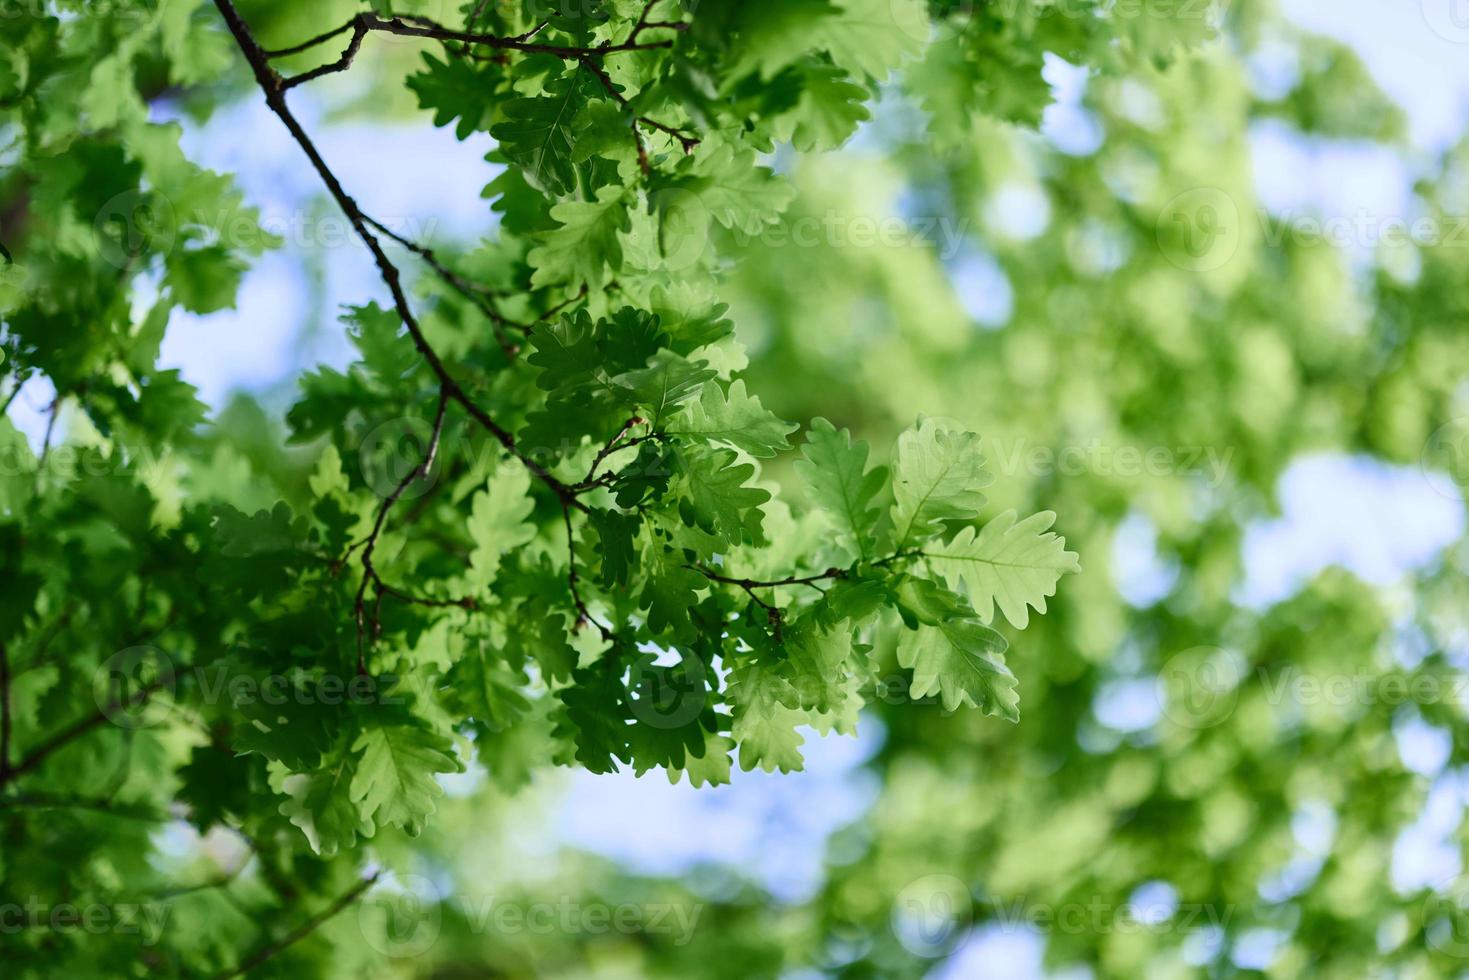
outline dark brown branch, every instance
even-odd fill
[[[640,168],[645,175],[651,172],[645,145],[637,127],[640,123],[654,129],[672,136],[679,141],[685,153],[690,152],[700,144],[700,139],[686,134],[677,129],[658,122],[645,116],[634,116],[631,125],[631,134],[637,149]],[[625,108],[630,108],[630,102],[616,86],[603,67],[589,57],[583,56],[574,59],[579,65],[593,75],[618,104]]]
[[[569,506],[563,506],[562,510],[568,542],[568,585],[578,613],[576,629],[585,624],[591,624],[597,628],[604,640],[611,642],[615,640],[615,634],[591,615],[580,593],[575,551],[575,539],[571,519],[571,511]]]
[[[847,570],[831,568],[822,573],[802,577],[792,576],[784,579],[764,581],[723,575],[699,564],[688,564],[684,566],[697,572],[711,581],[735,586],[743,590],[751,600],[765,610],[777,644],[782,641],[783,614],[781,609],[773,603],[763,600],[757,593],[757,589],[785,586],[804,585],[821,591],[816,582],[847,577]]]
[[[440,608],[455,607],[471,610],[478,608],[478,601],[472,597],[467,597],[440,599],[412,595],[385,582],[379,575],[376,579],[376,588],[386,595],[405,603]]]
[[[368,31],[361,19],[355,19],[347,25],[352,31],[352,36],[342,55],[335,61],[323,65],[282,82],[282,89],[288,89],[328,74],[347,70],[352,64],[360,50]],[[343,29],[339,29],[322,38],[336,36]],[[320,41],[307,42],[308,46]]]
[[[27,755],[16,765],[7,769],[0,779],[0,787],[15,780],[39,766],[50,755],[110,720],[112,714],[119,710],[138,706],[164,685],[164,681],[154,681],[123,702],[113,701],[106,709],[80,720],[47,740]]]
[[[405,475],[384,500],[378,511],[372,529],[364,543],[360,559],[363,570],[363,577],[354,601],[354,613],[357,629],[357,672],[363,675],[367,673],[364,637],[365,625],[365,594],[369,584],[375,583],[381,588],[381,582],[373,562],[374,552],[390,511],[397,501],[413,482],[428,475],[436,458],[446,417],[449,394],[447,388],[441,386],[429,443],[420,462]],[[373,616],[374,638],[380,630],[380,617],[375,609]]]
[[[583,283],[578,292],[572,296],[555,305],[544,312],[537,318],[537,322],[545,321],[558,314],[563,310],[587,296],[588,290],[587,284]],[[606,288],[610,290],[613,284],[609,283]]]
[[[438,354],[428,342],[403,292],[400,272],[388,257],[379,239],[369,227],[361,209],[344,188],[286,103],[283,82],[269,65],[267,56],[256,41],[231,0],[215,0],[216,5],[250,66],[264,94],[268,106],[280,119],[307,157],[332,196],[372,255],[395,306],[417,349],[452,400],[457,402],[511,454],[556,494],[561,502],[586,510],[568,487],[545,468],[519,451],[513,436],[472,400],[454,378]],[[364,21],[367,25],[389,23],[368,16]]]
[[[58,393],[53,399],[49,407],[47,423],[45,429],[41,448],[37,463],[37,473],[38,477],[43,473],[52,442],[62,396]]]
[[[109,814],[128,819],[161,823],[172,819],[169,813],[138,804],[119,803],[110,798],[97,799],[72,796],[62,796],[46,794],[26,794],[20,796],[0,798],[0,810],[11,809],[74,809]]]
[[[5,415],[10,407],[18,396],[23,386],[23,380],[18,374],[14,376],[14,385],[12,389],[6,397],[3,403],[0,403],[0,416]]]
[[[303,52],[328,41],[352,29],[360,23],[360,19],[355,17],[342,25],[325,32],[301,43],[287,48],[279,49],[262,49],[265,56],[270,59],[275,59]]]
[[[595,485],[596,472],[604,460],[619,448],[619,444],[634,427],[645,424],[645,420],[638,416],[634,416],[626,421],[619,431],[612,436],[596,455],[585,477],[576,487],[589,487]]]
[[[236,966],[216,974],[212,980],[230,980],[243,976],[306,937],[352,904],[378,880],[379,874],[375,873],[359,882],[335,900],[326,908],[280,938],[263,946]]]
[[[263,61],[303,52],[351,31],[352,36],[343,54],[336,60],[289,79],[282,79],[276,74],[277,87],[283,91],[326,75],[347,70],[353,62],[367,34],[374,31],[409,37],[415,37],[528,54],[547,54],[567,60],[580,61],[626,51],[647,50],[671,47],[672,41],[640,43],[635,36],[644,29],[663,27],[682,30],[683,24],[641,22],[632,37],[622,43],[583,47],[537,43],[530,40],[546,26],[544,22],[522,35],[502,36],[449,28],[427,18],[411,15],[384,18],[363,12],[344,24],[291,47],[267,51],[251,41]]]
[[[647,0],[638,20],[635,25],[627,40],[629,44],[637,41],[643,31],[653,29],[666,29],[681,32],[689,30],[689,24],[681,21],[652,21],[650,18],[653,10],[661,0]]]
[[[495,327],[496,340],[509,360],[513,360],[520,350],[505,334],[505,329],[512,328],[524,333],[529,333],[531,329],[529,325],[516,322],[505,317],[492,306],[487,297],[487,290],[469,281],[443,264],[433,250],[396,233],[364,213],[364,221],[387,237],[421,257],[438,276],[453,289],[471,302]]]
[[[426,18],[409,15],[384,18],[366,14],[361,17],[366,29],[399,35],[488,47],[492,49],[545,54],[569,60],[576,60],[582,57],[597,57],[627,51],[664,49],[672,46],[672,41],[650,42],[627,41],[590,47],[582,47],[537,43],[524,38],[530,36],[508,37],[451,29]]]

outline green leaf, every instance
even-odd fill
[[[1028,625],[1028,606],[1043,614],[1046,610],[1046,598],[1054,595],[1061,575],[1080,571],[1077,553],[1065,551],[1065,539],[1048,530],[1056,520],[1054,512],[1039,512],[1016,524],[1016,512],[1009,509],[988,522],[980,532],[966,526],[949,544],[933,546],[927,551],[932,567],[952,581],[963,580],[971,603],[983,621],[990,622],[996,605],[1008,621],[1019,629]]]
[[[760,506],[770,499],[769,491],[745,485],[755,474],[754,464],[739,463],[735,452],[727,450],[684,454],[687,467],[684,475],[694,523],[705,530],[724,537],[731,542],[740,542],[747,535],[754,540],[759,540],[762,517]]]
[[[601,664],[574,672],[573,683],[555,692],[563,707],[555,729],[557,736],[571,742],[574,760],[593,773],[610,773],[617,771],[617,762],[628,762],[632,759],[627,743],[630,719],[627,710],[627,694],[618,673]]]
[[[225,38],[218,33],[192,29],[195,16],[204,6],[205,0],[160,0],[158,8],[162,46],[172,66],[170,76],[173,82],[186,87],[216,77],[229,66],[232,52]]]
[[[903,612],[912,620],[899,636],[896,654],[900,665],[914,672],[909,694],[916,699],[938,694],[945,710],[953,711],[966,704],[1014,722],[1019,720],[1016,680],[1001,656],[1008,645],[1002,636],[975,618],[961,597],[925,579],[911,579],[902,587]]]
[[[647,628],[654,634],[671,634],[680,639],[691,639],[696,633],[689,613],[696,603],[696,592],[707,587],[707,581],[695,571],[687,568],[676,559],[653,563],[640,596],[640,607],[648,610]]]
[[[577,131],[576,141],[571,157],[572,163],[583,163],[596,155],[618,160],[635,155],[635,146],[632,128],[633,122],[631,114],[610,98],[588,101],[578,114],[575,124]]]
[[[214,545],[221,555],[228,557],[249,557],[297,551],[304,540],[304,530],[294,519],[290,508],[286,503],[280,502],[270,511],[262,510],[252,515],[246,515],[227,505],[217,509],[214,527]]]
[[[435,799],[444,792],[434,778],[436,774],[462,772],[463,767],[454,755],[450,740],[416,725],[394,724],[365,729],[352,745],[352,752],[361,754],[356,773],[351,778],[350,795],[363,817],[379,826],[397,826],[413,837],[421,832],[425,820],[435,809]]]
[[[525,468],[512,462],[505,462],[500,465],[491,476],[485,489],[474,495],[467,529],[475,547],[470,555],[471,571],[468,578],[477,588],[483,588],[495,580],[503,557],[534,538],[537,530],[528,520],[535,506],[529,495],[531,477]]]
[[[170,252],[165,261],[166,274],[165,281],[177,303],[193,313],[206,314],[235,306],[238,289],[246,267],[244,262],[223,246],[214,245],[191,249],[176,249]]]
[[[599,508],[592,508],[588,517],[598,537],[598,551],[601,556],[600,568],[602,584],[610,587],[623,586],[629,584],[631,572],[637,561],[634,540],[641,522],[637,515]]]
[[[763,407],[757,397],[748,396],[743,380],[736,380],[729,387],[727,395],[717,383],[705,384],[701,398],[690,406],[687,412],[671,422],[667,432],[733,446],[757,458],[769,458],[791,447],[786,437],[798,428],[795,424],[784,422]]]
[[[508,633],[508,642],[514,644],[518,651],[529,654],[535,661],[543,676],[554,681],[566,681],[570,679],[578,659],[576,651],[568,641],[565,614],[550,608],[544,599],[538,598],[519,608]]]
[[[668,204],[687,211],[691,208],[700,209],[724,227],[754,233],[764,226],[775,222],[794,198],[795,190],[786,180],[767,168],[755,165],[754,152],[724,143],[717,143],[701,149],[692,157],[684,159],[673,177],[659,183],[659,190],[677,190],[677,194],[665,194]]]
[[[512,99],[503,105],[504,120],[491,128],[491,134],[497,141],[504,156],[520,168],[531,185],[550,195],[561,196],[573,189],[576,182],[573,153],[576,147],[578,115],[584,110],[584,93],[588,80],[584,73],[578,72],[550,84],[542,97]]]
[[[482,70],[468,59],[451,57],[441,61],[430,54],[424,53],[425,70],[408,78],[406,86],[417,94],[419,107],[433,111],[433,125],[441,127],[457,119],[456,133],[457,139],[464,140],[477,130],[485,129],[495,104],[483,97],[482,91],[488,80]]]
[[[778,770],[786,773],[803,770],[803,759],[799,750],[805,739],[796,729],[810,720],[805,712],[786,706],[794,695],[787,678],[779,676],[773,667],[759,662],[747,662],[732,669],[727,695],[733,710],[731,735],[738,746],[740,770],[748,772],[758,767],[767,772]]]
[[[480,639],[474,649],[457,662],[448,675],[456,704],[469,716],[479,721],[489,732],[500,732],[513,724],[531,708],[530,703],[521,692],[526,680],[508,665]]]
[[[796,109],[780,117],[782,125],[796,148],[805,151],[835,149],[843,144],[871,114],[865,105],[871,94],[863,87],[850,81],[849,76],[841,70],[828,65],[812,65],[803,72],[802,94]]]
[[[900,636],[897,651],[899,664],[914,671],[909,695],[917,699],[939,693],[945,710],[953,711],[966,704],[978,707],[985,712],[1016,723],[1019,718],[1016,680],[998,654],[1004,647],[992,630],[977,621],[951,620],[939,626],[920,625],[916,630],[905,630]]]
[[[804,458],[794,464],[814,503],[832,517],[838,534],[838,543],[856,557],[869,558],[873,536],[881,516],[876,500],[887,484],[887,467],[867,468],[869,448],[866,442],[852,442],[848,429],[837,430],[827,419],[815,418],[801,452]]]
[[[536,379],[537,385],[544,390],[549,391],[581,384],[590,378],[602,365],[604,358],[597,342],[596,329],[589,315],[583,310],[550,322],[542,321],[534,326],[529,339],[534,350],[528,356],[529,362],[542,370]]]
[[[702,361],[692,362],[667,350],[662,350],[647,366],[623,373],[613,378],[612,382],[626,392],[624,399],[628,405],[641,411],[654,431],[662,430],[664,421],[679,404],[699,393],[702,387],[717,375]]]
[[[531,284],[536,287],[559,285],[573,288],[583,284],[596,289],[606,282],[607,268],[618,269],[622,262],[622,248],[618,236],[630,228],[625,188],[608,186],[598,189],[594,202],[569,201],[557,205],[549,212],[559,226],[541,237],[541,244],[529,252],[529,262],[535,271]]]
[[[756,70],[764,80],[771,78],[787,65],[808,54],[813,36],[819,36],[823,26],[835,18],[840,11],[826,0],[745,0],[734,7],[737,12],[734,28],[733,62],[729,72],[732,79]]]
[[[839,711],[854,694],[849,662],[854,655],[853,637],[850,629],[824,630],[805,619],[785,630],[785,647],[790,683],[796,695],[796,702],[793,706],[824,713]]]
[[[911,545],[920,544],[941,531],[943,521],[974,519],[986,500],[979,489],[989,484],[992,478],[984,469],[984,459],[979,452],[979,437],[946,420],[921,418],[917,426],[904,432],[898,439],[893,466],[893,521],[896,531],[896,550],[903,551]]]
[[[930,29],[926,0],[836,0],[841,7],[838,16],[821,21],[816,35],[838,66],[855,74],[864,74],[880,81],[885,80],[891,71],[924,49]]]
[[[302,830],[314,852],[328,858],[355,846],[358,837],[369,838],[375,834],[374,822],[363,814],[350,791],[359,770],[354,754],[340,753],[330,765],[316,772],[289,776],[284,784],[289,798],[279,806],[279,812]]]
[[[350,490],[350,484],[343,470],[341,456],[335,445],[329,443],[322,452],[308,484],[314,496],[319,499],[332,495],[345,496]]]
[[[731,752],[736,744],[727,736],[710,734],[707,738],[702,755],[697,757],[689,750],[682,766],[668,769],[669,782],[677,785],[682,774],[687,773],[689,783],[693,788],[731,784]]]

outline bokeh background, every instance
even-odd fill
[[[783,222],[739,247],[725,292],[749,360],[748,382],[782,418],[830,417],[882,448],[919,412],[956,417],[981,434],[997,479],[992,507],[1050,508],[1084,566],[1013,649],[1023,699],[1020,725],[891,697],[870,705],[857,738],[808,736],[802,774],[739,773],[726,788],[556,770],[503,795],[474,771],[447,781],[449,801],[405,865],[397,927],[379,931],[345,916],[401,975],[841,975],[965,977],[1450,976],[1469,970],[1464,810],[1469,801],[1465,506],[1469,456],[1469,12],[1450,0],[1238,2],[1222,10],[1223,36],[1162,69],[1096,77],[1049,54],[1043,70],[1052,98],[1035,129],[976,116],[956,140],[895,86],[847,148],[823,156],[779,152],[772,162],[801,192]],[[200,317],[176,311],[162,350],[228,429],[277,425],[305,368],[351,359],[337,311],[382,291],[370,261],[266,106],[243,91],[240,102],[204,120],[164,94],[150,111],[183,124],[190,159],[233,174],[283,243],[247,272],[237,308]],[[356,70],[300,92],[296,102],[327,158],[372,214],[409,236],[467,247],[496,232],[482,189],[495,174],[489,139],[433,128],[397,84],[420,48],[389,38]],[[636,930],[490,928],[473,913],[498,896],[526,903],[668,904],[698,918],[654,957]],[[11,403],[10,416],[37,441],[53,394],[38,380]],[[180,862],[228,847],[175,827],[161,832]]]

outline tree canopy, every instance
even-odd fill
[[[1461,968],[1459,892],[1394,882],[1392,847],[1463,760],[1461,544],[1391,591],[1329,568],[1276,602],[1248,598],[1247,529],[1278,511],[1280,479],[1305,455],[1336,451],[1415,468],[1462,507],[1456,418],[1464,403],[1463,147],[1426,168],[1413,189],[1415,230],[1357,256],[1259,206],[1249,136],[1266,121],[1315,137],[1403,145],[1405,122],[1348,50],[1291,29],[1267,3],[893,0],[267,1],[51,0],[0,16],[0,114],[7,170],[0,182],[0,335],[7,404],[39,385],[51,394],[39,441],[0,420],[0,951],[17,976],[923,975],[988,924],[1041,928],[1049,964],[1126,977],[1249,973],[1239,949],[1269,937],[1274,974],[1444,976]],[[796,773],[810,738],[855,735],[860,716],[879,726],[876,802],[835,839],[816,894],[782,904],[751,880],[656,877],[582,855],[537,878],[489,870],[514,849],[522,805],[554,766],[661,778],[705,791],[754,771]],[[284,413],[242,396],[213,412],[159,352],[170,326],[235,306],[253,263],[282,243],[232,176],[203,169],[180,148],[186,130],[245,100],[262,102],[378,274],[341,317],[353,360],[307,371]],[[298,107],[318,87],[337,94],[342,114],[490,136],[477,244],[422,239],[378,215],[318,147],[319,114]],[[1094,145],[1064,146],[1038,132],[1063,70],[1086,80],[1077,103]],[[1111,557],[1119,539],[1141,527],[1163,579],[1155,595],[1127,595]],[[1158,712],[1135,730],[1108,723],[1098,707],[1124,685],[1155,692]],[[1424,773],[1397,745],[1405,725],[1444,733],[1451,748],[1440,772]],[[1294,52],[1290,84],[1272,90],[1250,74],[1272,45]],[[1139,890],[1162,889],[1167,914],[1136,927]],[[975,291],[1009,296],[1001,313],[975,313]]]

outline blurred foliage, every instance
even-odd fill
[[[1245,529],[1278,513],[1279,479],[1302,456],[1335,451],[1414,468],[1460,504],[1469,268],[1462,227],[1469,145],[1453,148],[1413,186],[1412,217],[1439,234],[1379,243],[1380,214],[1343,249],[1261,208],[1249,141],[1259,126],[1402,148],[1406,123],[1349,50],[1293,30],[1267,3],[931,2],[699,2],[677,8],[691,25],[674,48],[614,77],[643,110],[696,129],[710,144],[687,160],[674,135],[647,132],[654,164],[642,172],[614,99],[578,118],[565,158],[546,159],[544,101],[590,81],[527,56],[482,64],[409,37],[370,36],[352,72],[326,80],[336,116],[402,116],[495,134],[492,238],[464,255],[439,247],[459,274],[507,295],[502,318],[530,318],[565,303],[577,311],[531,333],[525,375],[506,368],[492,316],[430,276],[416,284],[427,334],[520,431],[577,448],[552,471],[574,481],[618,425],[582,377],[637,326],[624,304],[677,326],[657,344],[711,365],[666,434],[724,431],[712,477],[748,466],[771,503],[726,506],[683,493],[662,515],[691,554],[732,557],[755,579],[853,568],[829,593],[704,587],[659,564],[646,603],[620,589],[619,517],[660,492],[630,465],[578,555],[596,612],[685,649],[730,644],[717,686],[735,713],[693,726],[707,756],[682,738],[586,737],[613,704],[637,727],[637,671],[673,670],[632,655],[633,675],[593,678],[603,646],[569,603],[562,504],[503,473],[494,443],[454,420],[436,493],[402,501],[421,531],[389,537],[382,565],[445,603],[467,588],[496,596],[490,612],[387,605],[374,654],[410,681],[409,707],[385,723],[180,697],[79,734],[0,795],[0,954],[16,975],[487,976],[923,976],[988,928],[1041,935],[1048,967],[1101,977],[1461,975],[1466,965],[1464,881],[1400,889],[1391,874],[1395,846],[1436,789],[1452,795],[1466,749],[1462,542],[1392,590],[1329,568],[1274,605],[1246,602]],[[195,121],[254,91],[213,9],[194,0],[110,1],[0,19],[0,121],[16,165],[0,180],[4,369],[63,393],[67,438],[41,460],[7,421],[0,428],[0,639],[8,645],[7,767],[108,703],[93,687],[119,654],[159,645],[209,678],[287,676],[307,690],[353,662],[352,591],[332,560],[369,525],[387,485],[367,441],[391,456],[428,431],[422,396],[434,386],[389,311],[369,304],[348,316],[359,363],[309,374],[287,428],[242,397],[208,421],[184,379],[155,365],[174,308],[205,314],[231,305],[248,262],[275,243],[227,178],[194,168],[151,107],[169,100]],[[550,762],[663,769],[696,785],[730,780],[732,738],[742,767],[799,768],[799,723],[850,732],[858,703],[879,732],[876,803],[831,840],[823,879],[809,900],[780,902],[737,867],[659,879],[580,853],[524,853],[525,823],[555,804]],[[903,552],[906,535],[866,514],[889,491],[842,429],[876,447],[976,443],[995,482],[976,500],[981,473],[915,522],[936,535],[921,587],[868,570],[878,542]],[[914,636],[947,602],[969,651],[1027,632],[1003,662],[1019,678],[1020,724],[1009,681],[965,689]],[[485,5],[496,26],[576,39],[587,14],[624,32],[646,11],[636,2],[547,7],[531,1]],[[255,2],[239,6],[264,46],[288,47],[346,20],[360,5]],[[1112,556],[1141,526],[1165,583],[1156,599],[1127,598]],[[621,234],[562,249],[555,230],[599,219],[611,186],[639,198]],[[1405,763],[1398,736],[1419,724],[1447,733],[1452,751],[1436,778]],[[1043,577],[987,579],[962,560],[982,546],[1019,548]],[[800,624],[856,621],[880,604],[837,670]],[[1068,141],[1039,133],[1059,75],[1084,80]],[[1122,689],[1144,691],[1158,713],[1134,729],[1111,728],[1098,707]],[[402,752],[404,785],[356,792],[352,767]],[[476,4],[430,0],[372,9],[460,23]],[[1288,61],[1288,86],[1252,75],[1266,56]],[[97,928],[55,920],[61,903],[97,913]],[[331,59],[311,50],[277,62],[290,75]],[[1054,590],[1065,549],[1079,551],[1085,569]],[[786,444],[786,418],[818,421]],[[896,697],[857,688],[894,677]]]

